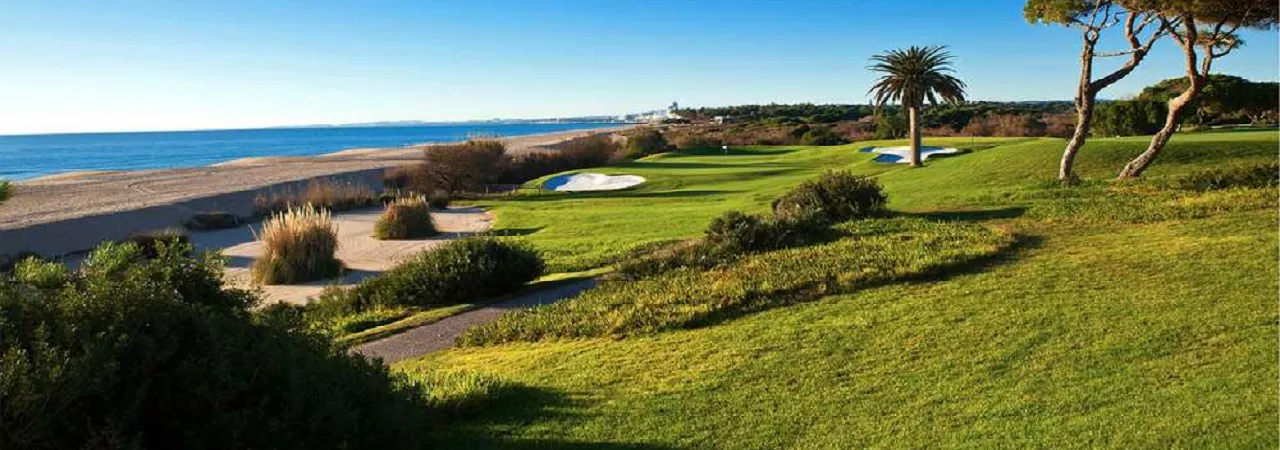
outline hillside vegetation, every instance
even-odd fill
[[[1066,189],[1052,180],[1064,141],[1058,139],[928,138],[925,145],[956,145],[972,152],[930,162],[922,169],[880,164],[857,149],[889,142],[863,142],[837,147],[761,147],[668,153],[592,171],[645,176],[650,181],[634,190],[609,193],[527,195],[485,204],[497,212],[496,228],[542,251],[551,272],[577,271],[630,259],[673,242],[699,236],[711,219],[733,209],[757,214],[792,186],[832,168],[872,176],[883,186],[893,217],[848,222],[827,242],[754,254],[708,270],[680,269],[637,281],[609,283],[579,298],[506,318],[467,336],[462,347],[396,366],[411,377],[469,373],[519,387],[471,417],[435,429],[433,439],[449,444],[523,448],[533,444],[593,448],[819,448],[974,446],[1262,448],[1277,440],[1276,268],[1276,192],[1273,180],[1211,172],[1276,162],[1277,132],[1179,134],[1141,182],[1094,181]],[[1091,140],[1080,155],[1077,171],[1085,180],[1111,179],[1119,167],[1146,147],[1147,138]],[[823,289],[794,291],[790,282]]]

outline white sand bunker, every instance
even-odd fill
[[[860,150],[863,152],[879,153],[879,155],[873,160],[883,163],[909,163],[911,150],[910,146],[899,146],[897,147],[867,147]],[[950,155],[962,153],[958,148],[948,148],[932,146],[921,146],[921,159],[926,160],[935,155]]]
[[[544,187],[550,190],[564,192],[597,191],[606,191],[619,190],[638,185],[646,181],[643,177],[632,175],[616,175],[612,176],[595,173],[578,173],[580,174],[564,175],[553,177],[544,182]]]

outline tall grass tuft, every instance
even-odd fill
[[[332,211],[341,211],[370,206],[376,204],[377,197],[371,188],[362,184],[325,179],[311,180],[300,192],[289,188],[267,194],[260,194],[255,199],[255,205],[259,215],[267,215],[287,211],[300,206],[307,205]]]
[[[374,237],[381,240],[406,239],[413,239],[429,237],[439,234],[430,215],[430,208],[426,196],[416,196],[399,198],[388,204],[376,222],[374,230]]]
[[[339,274],[342,264],[334,257],[337,247],[337,228],[331,219],[329,211],[317,208],[309,204],[274,215],[264,223],[259,238],[264,247],[263,256],[252,265],[253,280],[263,284],[287,284],[331,278]]]

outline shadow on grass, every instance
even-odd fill
[[[587,401],[560,392],[511,383],[507,383],[493,395],[486,403],[468,411],[447,412],[429,436],[430,446],[434,448],[465,449],[560,449],[651,450],[668,449],[673,447],[648,444],[604,442],[597,441],[579,442],[553,438],[537,439],[511,437],[512,430],[535,422],[551,420],[562,422],[573,422],[576,415],[568,411],[584,407]]]
[[[668,157],[703,156],[764,156],[790,154],[798,150],[793,148],[746,149],[734,147],[730,147],[727,151],[722,148],[692,149],[682,150],[668,154]]]
[[[917,217],[937,221],[981,221],[1001,219],[1010,219],[1023,216],[1029,210],[1025,207],[1010,207],[990,210],[937,211],[914,213],[916,212],[896,212],[895,215],[910,217]]]
[[[487,233],[492,236],[508,237],[509,236],[526,236],[534,234],[546,227],[535,227],[533,228],[508,228],[491,230]]]
[[[817,281],[791,289],[754,292],[743,304],[730,308],[712,311],[686,322],[677,328],[690,329],[711,326],[759,312],[818,300],[827,296],[847,294],[888,285],[945,281],[957,276],[981,272],[1015,259],[1018,254],[1041,245],[1043,238],[1036,236],[1016,235],[1012,243],[993,253],[933,267],[916,274],[898,277],[876,279],[845,285],[832,278]]]

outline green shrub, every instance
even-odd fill
[[[1269,163],[1260,163],[1230,167],[1204,169],[1176,178],[1173,183],[1175,187],[1182,189],[1200,191],[1218,190],[1232,188],[1274,188],[1280,185],[1280,163],[1273,162]]]
[[[609,281],[572,299],[504,315],[494,323],[472,328],[458,340],[461,345],[475,346],[520,341],[612,337],[650,334],[665,330],[694,327],[748,313],[891,282],[916,278],[962,269],[989,258],[1012,245],[1013,237],[975,224],[899,218],[849,222],[835,226],[846,238],[820,245],[793,248],[743,256],[734,261],[708,270],[681,268],[643,279]]]
[[[10,194],[11,187],[9,182],[5,180],[0,180],[0,202],[7,200]]]
[[[755,251],[771,247],[774,243],[773,227],[768,220],[755,215],[744,214],[738,211],[729,211],[713,219],[705,231],[705,238],[708,244],[735,250],[746,251]]]
[[[276,310],[253,316],[248,309],[258,301],[251,293],[223,287],[221,259],[211,254],[192,260],[188,245],[160,246],[157,258],[145,259],[134,244],[110,244],[111,249],[97,249],[83,268],[75,273],[41,263],[23,263],[16,278],[0,276],[0,388],[4,404],[0,418],[0,448],[418,448],[426,444],[425,426],[435,415],[421,390],[382,365],[348,353],[328,340],[289,330],[298,320]]]
[[[437,189],[430,192],[426,195],[426,201],[429,207],[434,209],[443,210],[448,208],[452,201],[452,196],[446,191]]]
[[[846,171],[830,171],[813,180],[806,181],[774,201],[772,206],[776,217],[782,220],[805,222],[813,220],[822,220],[837,222],[853,219],[872,217],[883,213],[885,204],[887,200],[878,183],[869,177],[858,176]]]
[[[375,223],[374,232],[374,237],[381,240],[402,239],[415,239],[429,237],[438,234],[429,210],[428,203],[424,196],[400,198],[387,205]]]
[[[185,228],[196,231],[200,231],[217,230],[235,228],[242,224],[240,218],[232,214],[225,212],[207,212],[194,215],[184,223]]]
[[[122,242],[127,242],[135,244],[140,248],[145,257],[150,258],[155,258],[158,254],[157,247],[163,242],[171,245],[176,244],[185,244],[190,242],[189,237],[179,229],[165,229],[149,232],[136,234],[127,238]]]
[[[321,294],[317,300],[308,306],[311,319],[319,322],[336,320],[341,317],[383,307],[410,306],[431,307],[444,306],[483,299],[511,292],[540,276],[545,267],[536,252],[526,246],[492,238],[475,237],[450,241],[434,249],[422,252],[379,276],[367,279],[349,289],[330,289]]]
[[[651,128],[641,128],[636,130],[629,135],[623,150],[623,156],[628,159],[636,159],[655,154],[670,151],[671,147],[668,143],[664,135],[658,130]]]
[[[258,237],[263,246],[263,255],[250,267],[255,282],[266,284],[287,284],[333,278],[341,272],[341,264],[335,257],[337,246],[337,230],[327,210],[317,209],[308,204],[273,216],[265,222]]]

